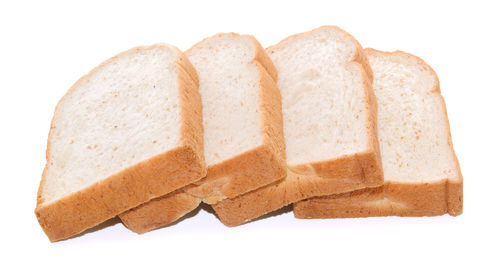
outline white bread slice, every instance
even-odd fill
[[[279,72],[277,84],[282,94],[284,131],[289,172],[286,179],[232,199],[223,200],[213,206],[220,220],[228,226],[237,225],[297,201],[315,196],[344,192],[382,185],[383,176],[376,131],[376,104],[371,87],[371,71],[360,45],[353,37],[337,27],[326,26],[308,32],[292,36],[267,49]]]
[[[350,193],[314,198],[299,202],[294,205],[295,216],[299,218],[357,217],[380,216],[433,216],[448,213],[455,216],[462,213],[463,194],[462,185],[463,181],[458,162],[452,144],[445,104],[440,92],[438,77],[431,67],[418,57],[402,52],[383,52],[371,49],[365,51],[374,72],[374,91],[378,101],[378,131],[385,179],[383,187],[372,189],[366,189]]]
[[[163,44],[135,48],[122,53],[104,62],[74,84],[57,105],[50,130],[47,149],[47,162],[40,185],[35,212],[40,224],[51,241],[68,238],[151,199],[171,192],[203,177],[206,173],[203,151],[203,132],[200,96],[197,89],[198,81],[196,72],[184,54],[175,47]]]
[[[198,72],[200,83],[200,93],[202,98],[205,147],[205,155],[208,168],[207,177],[184,190],[207,203],[214,203],[226,198],[231,198],[271,183],[286,176],[285,149],[282,126],[281,95],[275,83],[277,71],[263,48],[252,36],[244,36],[232,33],[216,35],[201,41],[185,52]],[[173,222],[183,214],[177,207],[170,207],[161,201],[168,201],[171,196],[167,195],[158,200],[145,204],[125,213],[120,216],[126,226],[137,233],[142,233]],[[194,208],[193,199],[187,199],[186,206]],[[155,216],[143,216],[150,213]]]

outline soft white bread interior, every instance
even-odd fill
[[[330,159],[364,151],[370,148],[370,133],[365,131],[369,123],[365,87],[362,75],[367,73],[359,64],[349,64],[357,50],[357,44],[351,39],[346,39],[346,35],[331,28],[323,29],[300,35],[283,41],[278,45],[270,47],[268,51],[273,61],[279,70],[278,86],[282,92],[285,140],[287,148],[287,162],[291,167]]]
[[[216,165],[233,157],[262,145],[259,75],[258,68],[252,61],[255,55],[255,45],[250,37],[230,36],[220,36],[202,41],[187,52],[187,56],[200,74],[200,88],[202,92],[203,122],[205,130],[205,151],[207,166]]]
[[[51,240],[58,240],[78,233],[139,204],[184,186],[203,177],[206,171],[204,163],[200,96],[197,90],[198,82],[196,73],[184,54],[174,47],[162,43],[147,47],[138,47],[122,53],[104,62],[78,81],[61,100],[57,106],[50,129],[47,152],[47,163],[40,186],[36,211],[40,223]]]
[[[457,160],[453,149],[445,105],[439,89],[439,82],[437,76],[430,66],[417,57],[401,52],[390,53],[367,49],[366,53],[374,73],[373,88],[378,101],[378,132],[385,179],[385,184],[382,188],[364,190],[357,192],[307,200],[295,204],[295,215],[300,218],[382,216],[392,215],[407,216],[439,215],[446,213],[457,216],[462,210],[462,178]]]
[[[185,192],[201,199],[207,203],[215,203],[223,199],[235,197],[283,178],[286,174],[285,149],[282,126],[281,95],[275,83],[277,72],[269,57],[259,43],[251,36],[244,36],[232,33],[216,35],[201,41],[188,50],[186,54],[198,72],[200,84],[199,88],[202,99],[203,113],[205,157],[208,168],[207,176],[193,185],[186,188]],[[121,219],[131,230],[140,233],[171,223],[176,217],[167,215],[180,214],[175,206],[170,208],[156,200],[151,206],[147,203],[121,215]],[[145,208],[157,216],[153,218],[143,217]],[[166,203],[171,195],[162,197]],[[193,203],[191,198],[185,201]]]
[[[283,105],[283,120],[286,148],[286,155],[289,171],[287,178],[279,182],[234,198],[221,201],[213,206],[222,222],[227,225],[234,226],[297,201],[314,196],[345,192],[368,187],[380,186],[382,182],[382,170],[376,131],[376,104],[371,87],[371,70],[359,44],[352,36],[337,27],[326,26],[308,32],[292,36],[267,49],[270,56],[279,71],[277,84],[282,93]]]

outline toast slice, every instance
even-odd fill
[[[205,147],[205,156],[208,168],[206,177],[185,189],[186,193],[201,199],[207,203],[214,203],[226,198],[231,198],[271,183],[286,176],[285,147],[282,128],[281,95],[275,83],[277,72],[273,64],[263,48],[252,36],[244,36],[232,33],[214,35],[194,45],[186,54],[198,72],[200,83],[199,89],[202,98]],[[169,202],[170,194],[152,202],[144,204],[125,213],[120,216],[126,226],[137,233],[142,233],[173,222],[181,215],[176,207],[170,207],[162,201]],[[143,216],[148,213],[155,216]],[[189,199],[187,204],[193,200]]]
[[[297,201],[315,196],[346,192],[364,188],[380,186],[383,180],[383,176],[376,130],[376,104],[371,87],[372,73],[361,46],[352,36],[337,27],[325,26],[314,30],[289,37],[267,50],[279,73],[277,84],[282,93],[283,105],[283,119],[288,169],[288,173],[286,178],[273,184],[231,199],[227,199],[217,203],[213,207],[221,221],[227,226],[235,226]]]
[[[454,216],[462,214],[462,177],[457,159],[453,149],[445,104],[440,92],[439,81],[436,74],[431,67],[418,57],[402,52],[383,52],[367,48],[366,52],[374,73],[374,91],[378,101],[378,132],[385,178],[383,187],[324,197],[313,198],[294,204],[294,215],[299,218],[330,218],[388,216],[434,216],[448,213]]]
[[[187,185],[205,176],[206,172],[203,149],[203,132],[200,96],[198,92],[198,81],[196,72],[184,54],[175,47],[164,44],[135,48],[122,53],[104,62],[74,84],[57,105],[50,129],[46,156],[47,162],[39,188],[35,212],[41,226],[51,241],[68,238],[138,205]]]

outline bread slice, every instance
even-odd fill
[[[197,89],[198,83],[197,74],[185,55],[173,46],[158,44],[152,46],[135,48],[122,53],[104,62],[74,84],[58,104],[51,124],[47,149],[47,162],[40,184],[35,212],[40,224],[51,241],[61,240],[79,233],[142,203],[180,188],[203,177],[206,173],[203,151],[203,132],[200,96]]]
[[[308,32],[292,36],[267,49],[279,72],[277,84],[281,91],[283,100],[283,116],[288,168],[288,174],[285,179],[268,186],[232,199],[224,200],[212,206],[223,223],[229,226],[237,225],[297,201],[315,196],[345,192],[370,187],[381,186],[383,179],[383,175],[376,132],[376,104],[371,87],[372,73],[361,47],[353,37],[337,27],[326,26]]]
[[[356,217],[381,216],[433,216],[448,213],[455,216],[462,213],[462,178],[458,162],[453,149],[445,105],[441,95],[437,76],[430,66],[418,57],[402,52],[383,52],[367,48],[366,53],[374,72],[374,91],[378,100],[378,131],[385,179],[383,187],[372,189],[366,189],[354,192],[331,196],[314,198],[299,202],[294,205],[295,217],[302,218]]]
[[[285,149],[282,126],[281,95],[275,83],[277,72],[266,52],[252,36],[244,36],[232,33],[214,35],[198,43],[186,52],[197,71],[200,79],[200,91],[202,98],[205,147],[205,155],[208,168],[207,176],[195,184],[185,189],[186,193],[199,198],[208,203],[214,203],[226,198],[231,198],[266,185],[286,176]],[[180,214],[175,206],[170,208],[161,201],[170,201],[171,194],[151,203],[147,203],[119,216],[127,227],[136,232],[142,233],[170,223],[179,218],[166,215]],[[150,217],[142,216],[149,213],[155,215]]]

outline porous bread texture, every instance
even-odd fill
[[[203,133],[200,96],[197,89],[198,83],[197,75],[185,55],[176,48],[165,44],[159,44],[146,47],[138,47],[122,53],[106,61],[78,80],[57,105],[50,130],[47,149],[47,162],[40,185],[35,213],[42,227],[51,241],[59,240],[72,236],[153,198],[169,193],[203,177],[206,172],[203,151]]]
[[[357,50],[356,42],[346,38],[345,34],[328,28],[324,28],[283,41],[277,45],[269,48],[270,56],[279,69],[278,85],[282,92],[285,141],[287,146],[287,162],[290,167],[326,160],[363,151],[369,147],[369,134],[366,130],[369,118],[365,115],[369,112],[365,109],[367,105],[363,80],[361,77],[363,69],[356,64],[352,66],[347,64]]]
[[[267,49],[279,72],[277,84],[282,93],[283,105],[283,121],[287,155],[288,173],[286,178],[270,185],[231,199],[227,199],[217,203],[213,207],[221,221],[228,226],[235,226],[297,201],[315,196],[339,193],[370,187],[381,186],[383,177],[376,131],[376,104],[371,87],[372,72],[360,45],[352,36],[337,27],[325,26],[308,32],[292,36]]]
[[[186,53],[192,63],[200,74],[200,90],[202,95],[205,153],[207,166],[213,166],[240,154],[257,147],[262,143],[259,89],[259,74],[257,66],[251,62],[256,54],[255,46],[250,37],[220,36],[200,42]]]
[[[378,130],[385,180],[384,186],[374,189],[367,189],[344,194],[313,198],[294,204],[295,217],[302,218],[389,216],[430,216],[446,214],[459,215],[462,211],[462,178],[457,158],[453,149],[445,105],[441,95],[437,76],[430,66],[416,56],[397,51],[390,53],[367,48],[366,52],[374,73],[374,91],[378,101]]]
[[[184,191],[211,204],[226,198],[231,198],[266,185],[282,178],[286,175],[285,146],[282,127],[281,96],[275,83],[277,72],[272,62],[260,44],[251,36],[244,36],[232,33],[224,33],[202,40],[186,52],[198,73],[200,81],[200,92],[202,97],[205,146],[205,155],[208,167],[207,176],[192,186],[187,187]],[[163,201],[168,202],[171,194],[154,201],[157,208],[150,207],[146,204],[120,215],[127,227],[136,232],[142,233],[170,223],[178,218],[165,216],[177,212],[177,208],[161,203]],[[142,209],[146,209],[157,217],[145,218]],[[195,208],[193,204],[187,212]]]

